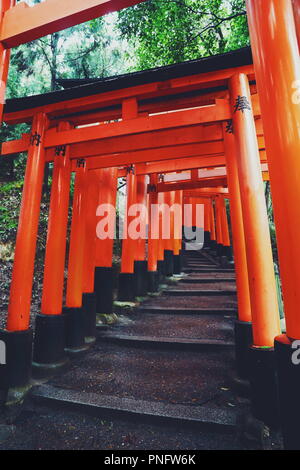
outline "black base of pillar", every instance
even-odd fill
[[[113,313],[113,299],[114,287],[116,283],[116,273],[114,267],[96,267],[95,270],[94,286],[94,290],[96,297],[96,313],[102,313],[109,314]]]
[[[148,271],[147,275],[148,277],[148,286],[147,291],[150,292],[157,292],[159,287],[159,272],[157,271]]]
[[[165,275],[165,261],[163,260],[158,260],[157,263],[157,268],[159,280],[159,283],[162,283],[164,281]]]
[[[300,415],[300,403],[299,399],[300,395],[300,344],[295,343],[297,347],[293,347],[293,343],[288,339],[286,335],[280,335],[275,340],[275,350],[276,366],[278,378],[279,401],[281,428],[283,436],[284,448],[287,450],[300,450],[300,435],[299,431]]]
[[[230,261],[232,258],[232,250],[231,246],[223,246],[223,256],[226,256]]]
[[[32,330],[30,329],[23,331],[16,331],[12,332],[4,330],[0,330],[0,390],[5,393],[12,388],[19,388],[28,386],[30,380],[31,374],[32,350]]]
[[[209,247],[211,251],[216,252],[217,250],[217,242],[215,240],[211,240],[210,245]]]
[[[221,257],[222,255],[223,257],[223,252],[224,246],[222,244],[218,244],[217,242],[216,247],[216,252],[217,256]]]
[[[65,317],[65,349],[67,353],[74,354],[78,354],[89,348],[85,343],[84,328],[84,311],[82,307],[63,307],[63,313]]]
[[[237,320],[235,322],[235,353],[237,373],[241,379],[249,379],[249,350],[253,343],[252,322],[245,322]]]
[[[181,274],[182,270],[182,251],[180,251],[179,255],[174,255],[173,258],[173,262],[174,274]]]
[[[118,290],[118,300],[121,301],[134,301],[136,296],[135,291],[136,284],[135,281],[135,274],[133,273],[120,273],[118,283],[119,283]]]
[[[83,293],[82,300],[82,307],[84,315],[83,320],[84,318],[84,331],[85,343],[88,344],[95,342],[96,338],[96,297],[95,293]]]
[[[60,370],[65,367],[68,361],[65,352],[65,316],[61,314],[59,315],[49,315],[39,314],[36,316],[35,327],[35,332],[33,354],[33,375],[36,377],[46,377]]]
[[[273,348],[258,348],[252,346],[249,350],[249,375],[252,411],[254,416],[268,425],[275,427],[277,427],[279,423],[278,398],[278,390],[275,363],[275,353]]]
[[[171,277],[173,275],[174,271],[174,255],[172,250],[164,250],[165,269],[165,274],[167,277]]]
[[[136,296],[144,296],[147,294],[148,282],[148,278],[147,261],[143,260],[134,261],[135,284],[136,282],[135,291]]]
[[[209,248],[211,243],[210,233],[209,231],[205,231],[204,234],[204,246],[205,248]]]

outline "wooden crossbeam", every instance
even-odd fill
[[[140,137],[137,135],[146,132],[176,128],[187,127],[203,123],[213,123],[231,119],[231,112],[228,100],[217,100],[217,104],[194,109],[192,110],[177,111],[172,113],[166,113],[145,117],[139,117],[135,119],[126,120],[115,123],[94,125],[94,126],[74,129],[67,131],[57,132],[56,129],[50,129],[46,134],[44,144],[45,148],[54,147],[60,145],[73,144],[83,142],[88,143],[95,140],[103,139],[128,135],[136,135],[136,140]]]
[[[108,13],[132,6],[146,0],[51,0],[47,0],[42,3],[30,7],[24,2],[20,3],[6,12],[3,19],[3,23],[0,36],[0,40],[6,48],[11,48],[47,35],[93,19],[104,15]]]
[[[184,181],[173,183],[157,183],[157,192],[167,192],[177,190],[183,190],[214,187],[222,186],[227,187],[227,177],[219,177],[217,178],[205,178],[194,181]]]
[[[206,197],[210,197],[215,196],[220,194],[227,198],[229,197],[229,193],[228,188],[218,187],[214,188],[199,188],[192,190],[184,190],[183,195],[183,197],[197,197],[201,198]]]
[[[89,157],[87,160],[88,169],[106,168],[110,167],[129,166],[133,164],[143,164],[145,161],[144,156],[144,152],[123,152],[125,153],[105,155],[94,157]],[[168,153],[162,153],[159,149],[155,149],[150,152],[149,161],[155,162],[156,161],[162,162],[164,160],[171,160],[181,159],[190,156],[184,147],[182,153],[178,152],[178,147],[174,147],[172,152],[168,147]],[[200,159],[202,156],[215,155],[217,150],[221,153],[224,149],[223,142],[211,142],[201,143],[197,145],[198,151],[197,157]],[[77,163],[74,160],[74,165]]]

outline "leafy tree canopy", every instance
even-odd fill
[[[243,47],[249,44],[249,39],[245,7],[245,0],[147,0],[147,1],[120,12],[118,16],[118,25],[124,37],[129,40],[137,59],[139,69],[145,69],[150,67],[166,65],[224,52]]]

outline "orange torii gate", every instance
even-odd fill
[[[276,421],[278,408],[275,369],[279,379],[279,404],[286,448],[300,448],[297,429],[300,415],[298,400],[300,389],[299,374],[291,359],[295,340],[300,340],[298,270],[299,246],[298,213],[300,194],[298,157],[300,148],[299,129],[300,116],[298,94],[300,75],[299,44],[299,0],[246,0],[254,64],[249,49],[179,65],[121,77],[47,95],[11,100],[4,107],[10,48],[84,21],[139,3],[134,0],[70,0],[63,2],[49,0],[29,8],[23,2],[15,6],[14,0],[3,0],[1,4],[0,57],[0,114],[7,124],[31,123],[31,133],[16,141],[1,143],[1,155],[7,156],[26,151],[28,155],[16,247],[7,326],[0,334],[7,346],[7,364],[1,369],[0,388],[5,390],[27,387],[30,375],[32,340],[29,319],[35,250],[44,166],[46,162],[54,161],[54,170],[45,265],[42,313],[37,320],[34,353],[35,366],[43,370],[61,366],[65,360],[65,349],[74,353],[93,341],[94,315],[93,285],[102,283],[94,267],[111,269],[112,244],[106,247],[109,260],[102,257],[103,247],[91,231],[95,223],[91,207],[96,208],[104,171],[109,170],[108,184],[100,200],[114,206],[118,171],[127,172],[128,196],[133,202],[137,200],[137,177],[145,187],[145,175],[150,175],[150,184],[159,187],[158,175],[170,171],[192,170],[226,166],[229,190],[233,240],[239,303],[239,320],[236,324],[238,371],[250,379],[254,414],[268,423]],[[267,161],[272,189],[287,328],[286,335],[280,335],[279,319],[267,214],[265,205],[260,163]],[[62,287],[70,177],[72,171],[76,173],[65,314],[62,315]],[[175,245],[163,244],[153,242],[147,265],[152,277],[163,258],[163,248],[169,253]],[[138,257],[125,259],[123,274],[133,274],[135,261],[141,261],[145,268],[144,245],[127,239],[129,254],[138,247]],[[149,200],[156,202],[168,198],[181,202],[183,196],[177,182],[171,191],[150,191]],[[224,215],[215,222],[211,209],[206,224],[225,222]],[[150,222],[160,234],[160,216]],[[67,343],[62,334],[64,320],[67,325]],[[275,368],[273,347],[275,337],[277,364]],[[145,200],[145,192],[141,189],[138,197]],[[203,184],[193,179],[189,185]],[[90,319],[84,318],[82,306]],[[93,263],[93,252],[98,263]]]

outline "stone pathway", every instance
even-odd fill
[[[126,315],[122,315],[119,323],[106,329],[100,329],[96,344],[88,353],[74,361],[69,369],[60,375],[34,387],[28,403],[14,425],[14,429],[9,438],[0,443],[0,448],[57,449],[236,449],[250,448],[239,437],[237,425],[241,416],[249,411],[249,404],[246,399],[238,397],[234,388],[234,342],[233,327],[237,308],[233,269],[221,269],[213,258],[203,253],[187,253],[186,258],[186,275],[163,290],[161,295],[149,298],[135,310]]]

